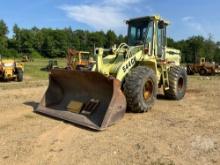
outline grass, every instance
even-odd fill
[[[25,77],[32,77],[30,78],[35,80],[37,79],[40,80],[44,80],[48,79],[48,72],[43,70],[42,69],[46,67],[48,64],[48,59],[34,59],[34,62],[30,62],[24,63],[25,70],[24,73]],[[64,67],[66,66],[66,62],[65,59],[56,59],[58,62],[58,66],[60,67]]]

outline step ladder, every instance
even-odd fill
[[[165,63],[161,63],[162,74],[163,86],[164,90],[169,90],[169,84],[168,71],[167,64]]]

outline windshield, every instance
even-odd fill
[[[89,56],[90,58],[89,54],[82,54],[81,59],[84,60],[89,60]]]
[[[138,23],[131,23],[129,24],[128,37],[128,44],[132,46],[139,45],[141,45],[145,43],[145,42],[149,42],[152,41],[153,27],[153,26],[152,22],[149,22],[145,21],[147,22],[142,23],[144,22]]]

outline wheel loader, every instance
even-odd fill
[[[195,73],[199,73],[200,76],[207,76],[214,75],[216,74],[218,69],[218,65],[214,64],[216,63],[207,62],[205,58],[206,57],[201,57],[199,61],[199,63],[192,64],[188,64],[187,67],[187,74],[190,75],[194,75]]]
[[[81,51],[77,51],[73,49],[68,49],[68,53],[66,57],[67,63],[67,69],[72,70],[80,70],[78,71],[86,70],[90,70],[92,69],[94,64],[95,64],[95,62],[90,54],[90,52]]]
[[[19,82],[23,81],[23,77],[24,67],[22,63],[15,62],[15,60],[9,59],[2,59],[1,54],[0,57],[0,79],[5,81],[12,80],[17,80]]]
[[[147,16],[128,20],[127,22],[128,28],[128,43],[122,43],[116,48],[114,45],[111,49],[97,48],[95,50],[96,62],[91,71],[77,71],[61,69],[56,69],[52,71],[49,77],[49,86],[41,102],[35,111],[40,113],[83,126],[98,130],[103,130],[120,120],[124,115],[127,110],[136,113],[141,113],[146,112],[152,108],[156,100],[158,88],[163,88],[165,96],[169,99],[179,100],[184,97],[187,85],[187,77],[186,70],[180,66],[181,57],[179,50],[173,49],[167,47],[166,30],[170,22],[164,20],[159,16]],[[108,54],[106,57],[102,54]]]

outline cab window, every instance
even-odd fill
[[[158,25],[157,40],[157,44],[158,52],[157,50],[158,56],[158,57],[162,57],[163,55],[163,49],[165,48],[166,44],[166,26],[163,22],[159,22]]]
[[[145,22],[147,23],[138,23],[140,24],[136,23],[136,24],[134,23],[129,25],[128,40],[128,44],[132,46],[139,45],[143,45],[145,42],[150,41],[152,40],[153,26],[150,25],[153,23],[149,23]]]

